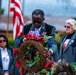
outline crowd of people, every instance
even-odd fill
[[[56,28],[52,25],[50,25],[44,22],[45,18],[44,16],[46,15],[44,14],[43,10],[39,9],[37,9],[33,11],[32,14],[32,20],[31,22],[26,24],[23,28],[22,32],[23,34],[16,37],[14,41],[14,48],[17,48],[21,46],[21,44],[25,41],[23,40],[25,35],[29,34],[33,34],[34,35],[35,33],[35,38],[38,38],[40,36],[44,36],[46,33],[47,37],[50,36],[52,37],[48,39],[47,42],[45,42],[48,46],[47,50],[43,52],[44,56],[45,57],[50,59],[50,61],[53,60],[55,61],[55,63],[62,61],[65,61],[67,63],[76,62],[76,21],[73,19],[68,19],[65,23],[65,30],[66,34],[62,37],[62,41],[61,41],[59,53],[58,54],[58,50],[55,36]],[[20,74],[20,69],[22,69],[18,67],[14,64],[16,64],[16,60],[17,60],[15,56],[14,55],[13,49],[11,48],[10,47],[8,40],[5,35],[1,34],[0,35],[0,75],[26,75],[24,74],[28,75],[28,73],[26,74],[27,73]],[[67,75],[74,75],[72,74],[64,74]],[[58,74],[61,75],[65,75],[63,74]],[[30,73],[29,75],[31,75]],[[34,55],[34,52],[33,53]]]

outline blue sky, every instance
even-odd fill
[[[46,4],[57,5],[63,5],[63,3],[61,3],[61,0],[26,0],[24,1],[28,4],[34,3],[39,4],[43,4],[48,5]],[[76,0],[70,0],[71,3],[71,5],[76,6]],[[65,0],[68,1],[69,1],[69,0]],[[58,2],[57,3],[57,1],[58,1]]]
[[[67,6],[68,8],[71,6],[75,8],[76,6],[76,0],[70,0],[70,5],[68,1],[67,5],[65,2],[61,2],[61,0],[58,0],[58,3],[57,0],[24,0],[24,5],[23,3],[24,8],[23,9],[24,15],[29,15],[30,14],[31,16],[32,11],[35,9],[39,8],[45,11],[46,15],[48,12],[48,14],[52,14],[52,12],[50,11],[54,10],[56,11],[53,11],[57,13],[58,12],[60,14],[62,14],[61,12],[60,13],[59,12],[60,11],[61,11],[62,11],[60,7],[62,7],[64,11],[64,8],[61,6],[65,6],[63,7]],[[2,0],[2,8],[6,9],[5,10],[5,14],[8,14],[8,1],[10,0]],[[58,8],[60,10],[58,11]],[[65,0],[67,1],[69,0]],[[64,12],[66,12],[65,10]],[[70,10],[71,9],[69,9],[69,10]],[[72,12],[71,11],[71,13],[72,13]]]

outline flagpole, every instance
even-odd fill
[[[24,10],[25,0],[23,0],[22,3],[22,14],[24,18]]]
[[[9,0],[8,5],[8,14],[7,18],[8,17],[7,22],[7,26],[6,35],[8,39],[9,34],[8,36],[9,30],[9,25],[10,13],[9,14],[10,8],[10,0]]]
[[[0,0],[0,9],[1,11],[2,0]],[[1,20],[1,12],[0,14],[0,22]]]

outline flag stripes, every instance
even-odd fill
[[[24,25],[23,17],[22,13],[21,2],[20,0],[11,0],[10,7],[10,11],[14,12],[13,13],[13,37],[16,38],[19,34],[20,36],[20,32],[22,32],[22,29]]]

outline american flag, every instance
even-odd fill
[[[20,34],[22,31],[24,24],[22,12],[21,1],[22,0],[11,0],[10,3],[10,11],[13,12],[13,34],[14,40],[19,34],[20,36]]]

